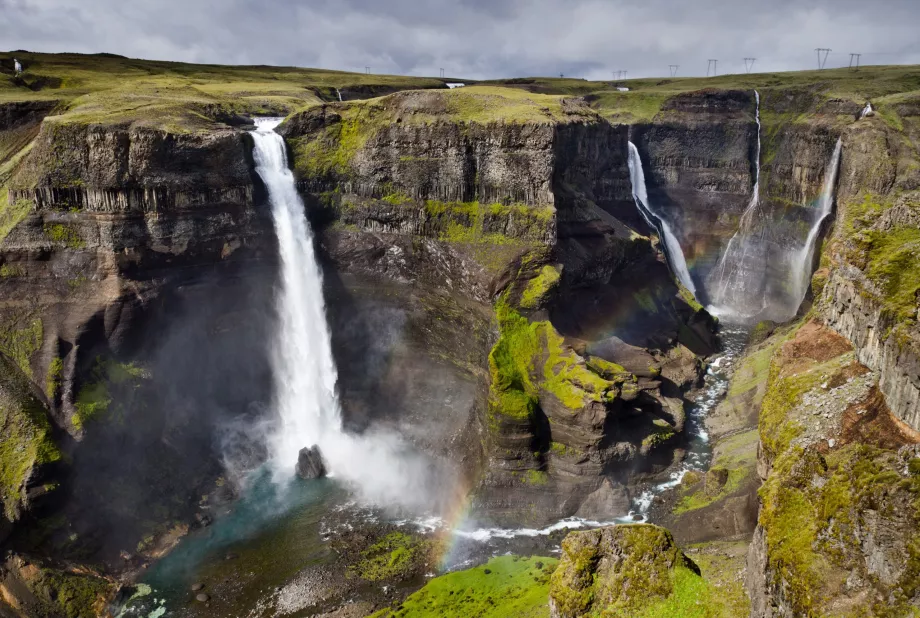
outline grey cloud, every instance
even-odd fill
[[[757,56],[756,70],[773,71],[815,67],[814,47],[833,48],[827,66],[847,65],[850,52],[862,52],[864,64],[920,63],[915,27],[920,21],[920,4],[912,0],[818,0],[808,3],[779,0],[768,2],[701,0],[692,3],[667,0],[329,0],[258,2],[254,0],[90,0],[78,3],[71,0],[0,0],[2,44],[8,47],[44,51],[111,52],[136,57],[215,63],[298,65],[361,71],[367,65],[375,72],[436,76],[441,66],[452,76],[475,78],[558,74],[607,80],[613,70],[628,69],[630,77],[667,75],[667,64],[681,64],[681,75],[704,75],[708,58],[719,58],[719,73],[742,72],[744,56]]]

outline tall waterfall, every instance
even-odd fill
[[[629,149],[628,164],[634,200],[640,213],[650,226],[658,231],[665,244],[665,252],[672,270],[683,286],[695,295],[696,290],[688,269],[682,249],[666,219],[653,210],[648,198],[641,158],[637,147],[631,141],[627,144]]]
[[[330,334],[326,324],[321,272],[314,253],[312,233],[305,217],[304,205],[297,191],[292,173],[288,168],[284,139],[273,130],[279,120],[260,120],[253,134],[255,166],[268,191],[275,231],[278,238],[281,274],[276,306],[278,317],[278,331],[274,347],[273,370],[275,385],[275,401],[281,424],[274,436],[271,455],[278,465],[292,470],[301,448],[322,443],[329,432],[341,433],[341,416],[336,391],[337,373],[332,354]]]
[[[842,139],[838,139],[830,163],[825,172],[822,190],[817,209],[817,215],[810,228],[809,233],[803,246],[794,259],[791,284],[797,303],[796,310],[805,298],[811,279],[815,248],[822,224],[832,212],[837,178],[842,149]]]
[[[740,220],[738,229],[729,241],[711,276],[711,298],[713,306],[709,309],[715,313],[730,311],[744,315],[754,315],[765,307],[767,302],[764,294],[762,278],[752,277],[751,273],[761,270],[764,257],[759,249],[762,247],[765,228],[761,226],[759,239],[756,235],[759,193],[761,144],[760,93],[755,90],[756,109],[755,116],[757,127],[757,142],[755,164],[755,179],[752,196]],[[757,302],[755,296],[760,296],[759,308],[754,308]]]
[[[257,129],[253,132],[255,168],[267,188],[280,256],[280,285],[276,300],[278,327],[273,346],[274,406],[277,412],[277,422],[267,437],[271,466],[277,480],[291,478],[300,448],[319,444],[331,474],[353,485],[363,496],[383,504],[417,504],[426,492],[430,471],[420,457],[407,450],[396,435],[381,432],[359,436],[348,434],[343,430],[340,404],[336,392],[337,372],[333,357],[330,332],[326,322],[321,273],[313,247],[313,235],[305,215],[304,204],[297,191],[293,175],[289,170],[284,139],[273,130],[280,123],[279,119],[257,121]]]
[[[339,102],[343,102],[343,98],[339,89],[337,88],[335,89]]]

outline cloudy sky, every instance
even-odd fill
[[[850,52],[861,52],[863,64],[920,63],[920,0],[591,0],[0,0],[0,49],[42,51],[112,52],[132,57],[229,64],[277,64],[361,71],[369,65],[373,72],[436,76],[442,66],[449,76],[480,78],[563,74],[592,79],[610,79],[611,71],[628,70],[629,77],[667,76],[669,64],[680,64],[679,75],[706,75],[708,58],[717,58],[719,73],[744,72],[744,56],[758,57],[754,70],[767,71],[815,68],[815,47],[832,48],[826,66],[847,66]]]

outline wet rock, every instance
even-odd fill
[[[208,595],[204,593],[200,593],[195,596],[196,600],[202,603],[207,603],[210,599],[209,595]]]
[[[191,591],[196,592],[203,590],[204,586],[204,584],[199,582],[200,583],[196,583],[191,586]]]
[[[299,453],[298,460],[295,470],[297,475],[301,478],[307,480],[321,478],[325,477],[327,472],[324,459],[318,445],[307,448],[303,448]]]

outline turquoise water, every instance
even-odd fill
[[[143,594],[115,613],[124,617],[158,618],[162,616],[237,615],[234,609],[258,607],[259,602],[308,566],[320,564],[333,557],[323,542],[323,531],[348,495],[333,481],[328,479],[305,482],[294,478],[286,485],[275,484],[266,470],[256,473],[230,512],[219,516],[209,527],[189,533],[166,557],[155,563],[139,581],[138,591]],[[196,601],[190,586],[196,583],[204,583],[204,590],[212,599],[208,608]]]

